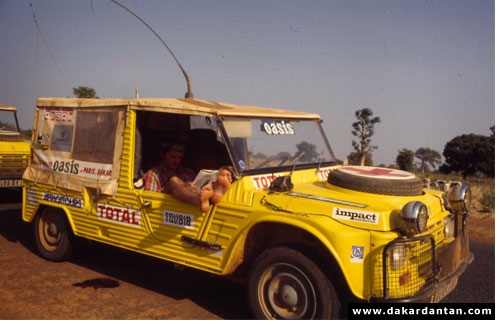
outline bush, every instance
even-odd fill
[[[489,213],[493,211],[495,207],[495,195],[493,187],[489,186],[486,186],[482,188],[482,195],[479,199],[479,203],[483,206],[480,212],[487,212]]]

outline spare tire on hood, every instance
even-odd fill
[[[351,190],[375,194],[398,196],[419,196],[423,194],[423,181],[415,175],[411,173],[404,171],[386,168],[362,166],[342,166],[330,172],[328,179],[329,184]]]

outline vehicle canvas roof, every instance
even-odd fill
[[[124,106],[128,106],[132,109],[152,111],[158,111],[182,114],[215,115],[241,117],[270,117],[287,118],[310,119],[320,119],[318,114],[293,111],[287,110],[247,106],[222,103],[195,99],[148,98],[131,99],[119,98],[121,99],[81,98],[39,98],[37,102],[37,107],[80,107],[84,108],[97,107]]]
[[[0,110],[12,111],[16,111],[16,109],[17,108],[8,106],[0,105],[0,106]]]

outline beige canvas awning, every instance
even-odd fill
[[[318,114],[279,109],[258,107],[223,103],[194,99],[147,98],[131,99],[102,99],[92,98],[88,99],[72,98],[40,98],[37,103],[37,107],[98,107],[127,106],[132,109],[170,112],[168,113],[187,114],[214,115],[240,117],[262,117],[266,118],[273,117],[286,118],[317,119],[321,118]]]

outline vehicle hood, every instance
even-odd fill
[[[438,216],[446,211],[441,201],[440,192],[426,189],[421,196],[392,196],[367,193],[345,189],[322,182],[313,182],[315,183],[295,184],[293,191],[269,194],[267,200],[273,204],[282,204],[283,209],[301,214],[324,216],[353,227],[381,231],[386,231],[404,228],[405,224],[401,217],[401,212],[406,203],[413,201],[422,201],[429,209],[429,220],[428,224],[432,224]]]
[[[17,133],[9,133],[11,134],[4,133],[0,133],[0,153],[5,154],[11,155],[16,154],[28,155],[30,151],[30,144],[24,141],[24,137]]]

